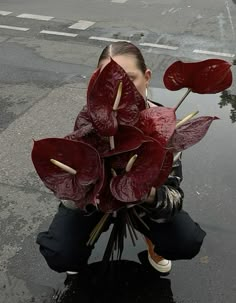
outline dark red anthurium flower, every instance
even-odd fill
[[[105,167],[104,182],[102,187],[97,197],[98,202],[98,206],[101,211],[105,213],[108,213],[116,211],[121,208],[126,206],[127,204],[120,201],[115,198],[112,194],[110,188],[110,182],[112,178],[113,177],[111,168],[109,164],[108,164],[105,159]]]
[[[100,69],[98,67],[93,73],[90,78],[87,89],[87,98],[90,91],[91,91],[94,85],[94,84],[96,81],[100,73]]]
[[[74,127],[74,131],[77,131],[77,137],[81,137],[85,136],[91,132],[94,131],[94,127],[90,116],[86,105],[83,108],[78,115],[75,122]]]
[[[145,135],[152,137],[165,146],[168,141],[172,135],[175,129],[176,125],[176,117],[174,108],[162,107],[156,106],[144,110],[140,113],[139,122],[135,125],[143,131]]]
[[[81,131],[79,129],[68,135],[65,138],[70,140],[79,141],[89,144],[97,150],[102,158],[107,157],[134,150],[141,146],[142,143],[150,141],[150,138],[144,135],[144,133],[139,129],[137,127],[125,125],[119,125],[118,130],[113,139],[115,148],[111,150],[109,138],[101,135],[94,129],[88,133],[87,132],[85,136],[81,136]]]
[[[101,155],[104,157],[108,157],[122,153],[127,152],[134,150],[135,150],[141,146],[144,142],[148,142],[153,140],[149,137],[144,135],[144,133],[138,128],[133,126],[123,125],[119,125],[118,130],[115,136],[114,137],[114,144],[115,148],[106,152]]]
[[[203,61],[190,63],[186,63],[181,61],[177,61],[172,64],[165,72],[163,79],[164,84],[166,88],[173,91],[178,90],[184,88],[189,88],[193,92],[201,94],[212,94],[220,92],[226,89],[231,86],[232,82],[232,77],[231,64],[225,60],[217,59],[209,59]]]
[[[110,186],[111,191],[113,195],[117,200],[125,202],[130,202],[139,201],[145,198],[149,193],[152,187],[157,183],[158,177],[160,173],[165,156],[166,152],[165,148],[155,140],[152,142],[143,143],[142,146],[135,151],[136,159],[133,164],[130,170],[128,171],[125,169],[121,174],[116,176],[112,178]]]
[[[99,154],[94,148],[87,144],[81,142],[77,142],[65,139],[51,138],[47,138],[39,141],[35,141],[32,152],[32,161],[39,176],[46,186],[53,191],[56,196],[61,199],[68,199],[74,201],[80,206],[86,206],[83,204],[95,204],[95,198],[101,187],[103,182],[103,166]],[[73,169],[73,173],[68,172],[52,163],[51,159],[55,160]]]
[[[169,143],[169,147],[172,151],[177,152],[184,150],[194,145],[200,141],[206,134],[210,126],[213,121],[219,119],[218,117],[202,116],[204,117],[199,117],[191,120],[185,123],[181,126],[176,129]]]
[[[154,185],[154,187],[157,188],[161,187],[166,181],[172,170],[173,162],[173,153],[171,151],[167,151],[165,158],[160,171],[157,182]]]
[[[145,109],[145,101],[141,95],[137,90],[135,86],[121,66],[118,65],[112,58],[111,60],[100,73],[95,82],[87,94],[87,100],[88,110],[96,130],[103,136],[114,136],[118,129],[118,124],[133,125],[138,121],[140,111]]]

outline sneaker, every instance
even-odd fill
[[[170,260],[167,260],[160,256],[154,252],[154,247],[153,243],[149,239],[145,237],[145,240],[147,244],[148,248],[148,259],[153,268],[154,268],[161,273],[165,273],[166,274],[170,272],[171,268],[172,265]]]

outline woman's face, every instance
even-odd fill
[[[146,99],[146,88],[148,87],[151,76],[151,72],[148,68],[145,73],[145,74],[138,68],[137,64],[136,59],[134,56],[130,55],[119,55],[112,57],[112,59],[123,68],[129,77],[130,79],[134,84],[141,95]],[[99,68],[103,69],[110,61],[110,57],[109,59],[105,59],[100,62],[99,67]]]

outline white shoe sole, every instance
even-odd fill
[[[67,271],[66,273],[69,275],[75,275],[79,273],[77,272]]]
[[[149,253],[148,254],[148,259],[153,268],[154,268],[158,271],[162,273],[169,273],[171,271],[172,263],[170,260],[163,259],[163,260],[157,263],[152,259]]]

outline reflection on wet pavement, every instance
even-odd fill
[[[227,91],[223,91],[220,97],[221,99],[221,101],[219,103],[220,108],[225,107],[223,106],[231,105],[232,108],[230,110],[230,118],[232,122],[232,123],[236,122],[236,95],[232,95],[229,91],[225,90]]]
[[[153,269],[147,263],[146,253],[144,252],[139,255],[142,264],[131,261],[114,261],[110,265],[109,269],[104,273],[103,270],[103,264],[100,262],[94,263],[88,266],[84,271],[78,275],[72,275],[65,280],[65,285],[61,289],[56,291],[54,295],[51,303],[73,303],[77,302],[90,303],[106,303],[110,302],[117,303],[148,303],[146,302],[174,303],[173,296],[171,289],[171,283],[169,279],[162,277]]]
[[[35,285],[34,283],[30,283],[30,284],[23,280],[15,277],[5,272],[0,272],[0,303],[50,303],[53,295],[53,289],[48,287],[43,287],[39,285]],[[34,293],[33,295],[32,290]]]
[[[236,292],[235,257],[236,214],[235,199],[236,195],[235,160],[236,147],[235,132],[235,124],[230,118],[230,108],[235,106],[236,85],[222,94],[206,95],[190,94],[178,113],[179,117],[185,116],[194,110],[199,110],[200,115],[212,115],[217,116],[221,119],[216,121],[205,138],[199,144],[183,153],[183,166],[184,172],[183,189],[185,193],[184,207],[208,234],[201,251],[194,260],[173,262],[173,269],[168,277],[161,277],[144,262],[139,263],[137,254],[147,248],[141,238],[133,248],[131,240],[127,239],[122,259],[131,261],[122,261],[115,269],[102,279],[99,275],[100,261],[103,256],[110,232],[101,236],[92,254],[87,273],[79,276],[73,284],[77,287],[65,293],[63,283],[65,278],[64,274],[55,273],[49,269],[41,256],[35,243],[35,239],[37,232],[44,230],[50,223],[56,207],[56,201],[48,195],[43,195],[35,189],[36,180],[30,176],[29,190],[24,187],[12,187],[1,184],[0,188],[2,199],[0,206],[1,219],[0,268],[0,303],[103,303],[110,302],[149,303],[153,302],[158,303],[235,303]],[[183,91],[172,92],[162,89],[155,89],[151,91],[153,99],[167,106],[174,106],[184,93]],[[229,105],[220,107],[225,101]],[[16,154],[10,154],[8,161],[14,156]]]

